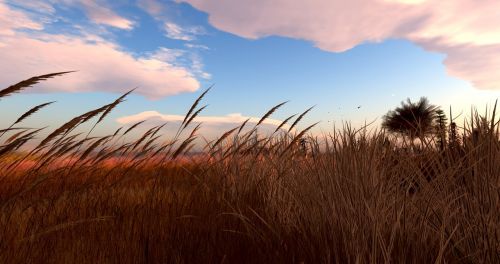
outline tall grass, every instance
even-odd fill
[[[500,263],[500,156],[499,125],[494,113],[490,116],[474,113],[444,146],[434,138],[425,139],[418,149],[409,149],[398,139],[381,130],[354,129],[347,124],[318,139],[307,135],[309,128],[299,131],[284,129],[267,136],[257,135],[257,128],[244,133],[243,124],[222,134],[218,139],[207,143],[203,154],[189,155],[198,134],[199,125],[183,133],[204,107],[197,108],[205,93],[194,102],[174,138],[166,139],[161,134],[162,126],[150,128],[136,140],[124,143],[124,135],[142,126],[141,122],[102,137],[93,136],[90,132],[75,133],[81,124],[97,119],[92,131],[129,93],[111,103],[78,116],[51,132],[33,149],[18,151],[31,140],[42,130],[12,126],[5,130],[6,135],[0,148],[0,263]],[[262,118],[268,118],[281,104],[268,111]],[[307,138],[307,150],[298,144]],[[294,128],[308,110],[292,123]]]

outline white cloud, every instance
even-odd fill
[[[43,25],[32,21],[26,14],[0,2],[0,60],[7,63],[0,64],[0,88],[30,77],[51,72],[74,70],[79,71],[69,75],[41,83],[36,87],[36,91],[55,91],[78,92],[96,91],[103,92],[117,92],[122,93],[136,87],[140,87],[135,91],[152,99],[156,99],[166,96],[186,92],[196,91],[200,85],[196,78],[199,73],[196,67],[184,64],[183,59],[188,56],[182,51],[164,48],[159,48],[156,52],[140,56],[135,56],[122,50],[117,44],[106,40],[99,36],[85,33],[85,28],[79,30],[83,33],[79,35],[56,35],[43,32]],[[36,32],[20,32],[19,29],[32,29]]]
[[[138,0],[137,5],[144,10],[154,18],[158,21],[162,23],[162,27],[165,32],[165,36],[169,38],[177,40],[190,41],[196,40],[197,36],[206,34],[206,30],[201,26],[190,26],[180,25],[173,22],[170,16],[165,13],[166,7],[164,2],[153,0]]]
[[[113,6],[109,5],[114,1],[100,0],[50,0],[49,2],[63,6],[68,7],[76,7],[83,8],[87,17],[94,23],[97,24],[109,26],[125,30],[131,30],[134,26],[134,21],[126,18],[119,15],[113,11]]]
[[[207,46],[199,44],[185,43],[185,45],[184,46],[190,49],[209,50],[211,49]]]
[[[190,52],[184,50],[174,49],[169,49],[163,47],[152,53],[150,57],[156,59],[160,61],[167,62],[179,67],[183,67],[187,69],[195,76],[205,79],[210,79],[211,75],[203,70],[204,66],[201,58],[198,54]]]
[[[32,76],[51,72],[71,70],[78,70],[78,72],[43,83],[36,88],[45,91],[63,91],[76,92],[89,91],[112,92],[124,92],[138,85],[137,92],[153,99],[184,92],[192,92],[197,90],[200,85],[189,70],[150,56],[136,58],[122,51],[114,44],[106,41],[94,42],[99,37],[93,37],[90,42],[81,38],[58,35],[44,35],[37,39],[23,35],[18,35],[3,40],[3,45],[0,49],[0,60],[8,62],[0,64],[0,84],[4,86]]]
[[[42,13],[45,14],[54,14],[56,10],[55,9],[52,5],[52,4],[42,0],[32,0],[28,1],[24,0],[7,0],[8,3],[17,6],[32,10],[36,12]]]
[[[201,58],[197,54],[193,53],[192,55],[191,53],[191,63],[192,61],[191,68],[190,68],[193,73],[200,77],[204,79],[211,79],[212,75],[204,71],[204,65]]]
[[[261,119],[257,117],[252,117],[244,116],[240,113],[234,113],[223,116],[199,116],[195,118],[194,123],[213,124],[241,124],[250,117],[249,124],[255,124]],[[170,115],[162,114],[156,111],[146,111],[133,115],[119,118],[116,122],[123,124],[134,123],[139,121],[146,120],[155,119],[167,122],[181,122],[184,120],[184,116],[180,115]],[[262,124],[266,124],[271,125],[276,127],[280,125],[282,121],[274,119],[269,118],[264,120]],[[290,126],[286,125],[283,127],[287,128]]]
[[[221,135],[223,132],[241,125],[246,120],[250,118],[246,126],[243,130],[245,132],[252,128],[261,119],[256,117],[251,117],[245,116],[240,113],[235,113],[222,116],[197,116],[189,126],[193,127],[201,122],[201,128],[198,134],[202,134],[206,138],[214,138]],[[116,121],[121,124],[132,124],[144,120],[148,120],[148,124],[153,125],[157,125],[167,123],[166,131],[176,131],[176,130],[184,119],[184,116],[180,115],[172,115],[162,114],[156,111],[147,111],[136,114],[119,118]],[[259,127],[260,133],[269,133],[274,131],[282,122],[282,121],[274,119],[266,119]],[[286,124],[282,129],[288,129],[290,125]]]
[[[83,8],[87,17],[94,23],[113,27],[126,30],[130,30],[134,27],[134,22],[115,13],[109,5],[113,1],[99,0],[50,0],[46,1],[36,0],[7,0],[7,2],[13,6],[20,7],[28,10],[32,13],[50,15],[56,14],[55,4],[66,8],[67,6]],[[46,17],[45,20],[50,20],[50,17]],[[2,0],[0,0],[1,4]]]
[[[94,23],[101,24],[114,27],[121,29],[127,30],[131,30],[133,28],[134,22],[119,15],[114,12],[108,7],[104,1],[94,0],[81,0],[81,4],[83,5],[87,15]]]
[[[151,55],[151,57],[156,59],[162,61],[170,63],[176,63],[180,57],[184,56],[186,52],[182,50],[176,49],[171,49],[163,47],[161,47]]]
[[[261,0],[242,0],[238,1],[228,0],[213,1],[207,0],[176,0],[180,2],[186,2],[209,14],[209,22],[219,29],[248,38],[259,38],[271,35],[276,35],[312,41],[318,47],[326,51],[340,52],[350,49],[364,42],[378,42],[391,38],[401,38],[410,40],[430,50],[447,54],[445,63],[451,75],[470,81],[478,88],[493,89],[500,89],[500,76],[497,72],[500,58],[497,54],[500,48],[500,14],[500,2],[495,0],[478,1],[472,0],[444,0],[440,1],[420,0],[318,0],[300,1],[278,0],[273,1]]]
[[[197,35],[201,35],[205,34],[205,30],[201,27],[199,26],[181,27],[180,25],[170,22],[165,22],[164,27],[166,34],[167,37],[173,39],[179,40],[190,41],[195,40]]]
[[[160,15],[163,11],[164,9],[161,3],[156,0],[139,0],[138,2],[138,6],[147,12],[151,15],[155,17]]]
[[[43,29],[43,25],[39,23],[34,21],[21,11],[14,10],[10,8],[0,0],[0,36],[10,36],[15,34],[15,30],[20,29],[26,29],[39,30]]]

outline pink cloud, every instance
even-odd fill
[[[121,93],[137,86],[137,92],[153,99],[184,92],[192,92],[197,90],[200,84],[193,76],[189,69],[161,60],[153,55],[141,57],[135,57],[122,51],[114,44],[91,35],[89,39],[59,35],[40,35],[38,39],[20,34],[3,39],[3,45],[0,49],[0,61],[9,62],[0,64],[0,85],[5,86],[35,75],[51,72],[70,70],[78,70],[79,71],[70,75],[45,82],[36,87],[41,91],[60,91],[79,92],[86,91],[117,92]],[[169,50],[162,50],[163,54]]]
[[[14,35],[16,29],[28,29],[39,30],[43,29],[43,25],[32,20],[25,14],[19,11],[14,10],[10,8],[1,1],[0,2],[0,36]]]
[[[205,34],[205,32],[203,28],[198,26],[193,26],[183,27],[177,24],[170,22],[164,22],[164,27],[166,34],[168,38],[180,40],[189,41],[195,40],[197,35],[201,35]]]
[[[52,5],[51,1],[48,2],[43,0],[32,0],[28,1],[24,0],[7,0],[9,4],[14,4],[12,5],[18,6],[29,9],[34,10],[37,12],[45,14],[54,14],[56,10],[55,9]]]
[[[84,7],[87,15],[94,23],[107,25],[110,26],[126,30],[129,30],[133,28],[133,21],[120,16],[114,12],[108,7],[105,5],[104,1],[94,0],[82,0],[81,3]]]
[[[223,116],[200,116],[196,117],[194,121],[195,123],[214,124],[241,124],[248,119],[251,119],[247,122],[251,124],[256,124],[261,118],[255,117],[244,116],[240,113],[234,113]],[[184,116],[180,115],[170,115],[162,114],[156,111],[146,111],[134,115],[122,117],[116,120],[118,123],[125,124],[133,123],[144,120],[154,119],[163,121],[168,122],[181,122],[184,120]],[[277,127],[283,122],[275,119],[267,118],[269,119],[264,120],[262,124],[266,124]],[[284,128],[288,128],[288,125],[284,125]]]
[[[164,10],[163,5],[159,2],[155,0],[139,0],[138,2],[138,6],[153,16],[157,16],[161,14]]]
[[[80,33],[84,36],[47,34],[43,32],[43,25],[33,21],[25,13],[15,10],[0,0],[0,60],[7,63],[0,64],[0,87],[4,87],[32,76],[53,72],[72,70],[79,71],[68,75],[36,85],[36,91],[90,92],[90,91],[122,93],[138,86],[136,92],[150,98],[155,99],[184,92],[194,92],[201,86],[195,77],[205,74],[200,67],[201,62],[193,60],[191,65],[185,65],[178,62],[183,57],[187,55],[182,51],[159,47],[155,52],[140,56],[135,56],[124,51],[115,43],[105,40],[99,36],[85,33],[85,29]],[[18,29],[31,29],[36,32],[22,33]],[[75,4],[74,0],[60,0],[69,5]],[[86,0],[84,4],[95,3]]]
[[[500,62],[500,58],[497,54],[500,47],[500,14],[500,2],[493,0],[478,1],[472,0],[433,1],[429,0],[318,0],[300,1],[278,0],[273,1],[261,0],[222,0],[218,1],[202,0],[176,0],[180,2],[187,2],[196,8],[209,14],[209,22],[218,29],[252,39],[275,35],[311,41],[321,49],[334,52],[342,52],[365,42],[378,42],[391,38],[400,38],[407,39],[420,45],[429,50],[441,52],[447,55],[445,62],[449,74],[472,82],[477,88],[492,89],[500,89],[500,76],[496,71]]]
[[[234,113],[223,116],[199,116],[194,119],[187,131],[190,131],[196,125],[201,123],[201,128],[198,134],[203,135],[204,138],[211,139],[218,137],[225,131],[227,131],[241,125],[245,120],[249,119],[248,123],[242,131],[243,133],[247,132],[254,127],[261,118],[255,117],[245,116],[239,113]],[[165,129],[164,129],[168,136],[173,136],[184,119],[184,116],[180,115],[172,115],[162,114],[156,111],[146,111],[134,115],[126,116],[116,119],[118,123],[123,125],[132,124],[146,119],[149,126],[166,124]],[[282,121],[270,118],[265,120],[258,128],[259,133],[266,134],[273,133],[282,122]],[[290,127],[287,123],[282,129],[287,129]]]

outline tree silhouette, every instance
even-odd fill
[[[443,110],[438,108],[437,108],[435,112],[436,113],[435,118],[436,118],[436,122],[437,142],[439,146],[441,151],[444,150],[446,144],[447,138],[446,127],[447,129],[447,118]]]
[[[419,101],[415,103],[408,98],[406,102],[405,101],[401,102],[401,106],[397,107],[393,110],[389,111],[383,118],[382,127],[386,129],[390,132],[399,134],[403,136],[408,136],[412,143],[416,137],[421,139],[430,134],[435,133],[435,127],[436,111],[438,107],[431,105],[426,97],[421,97]]]

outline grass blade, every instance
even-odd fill
[[[302,113],[292,124],[288,130],[288,132],[292,131],[292,130],[300,121],[308,112],[312,110],[315,106],[313,106],[311,107]]]
[[[74,72],[75,71],[67,71],[65,72],[60,72],[42,75],[29,78],[18,83],[10,86],[2,90],[0,90],[0,98],[9,96],[10,95],[14,93],[17,93],[21,91],[26,88],[30,87],[35,84],[39,83],[41,81],[45,80],[61,75]]]
[[[288,100],[277,105],[272,108],[262,116],[262,117],[255,126],[256,127],[258,126],[263,122],[278,109],[285,104],[288,103]]]

